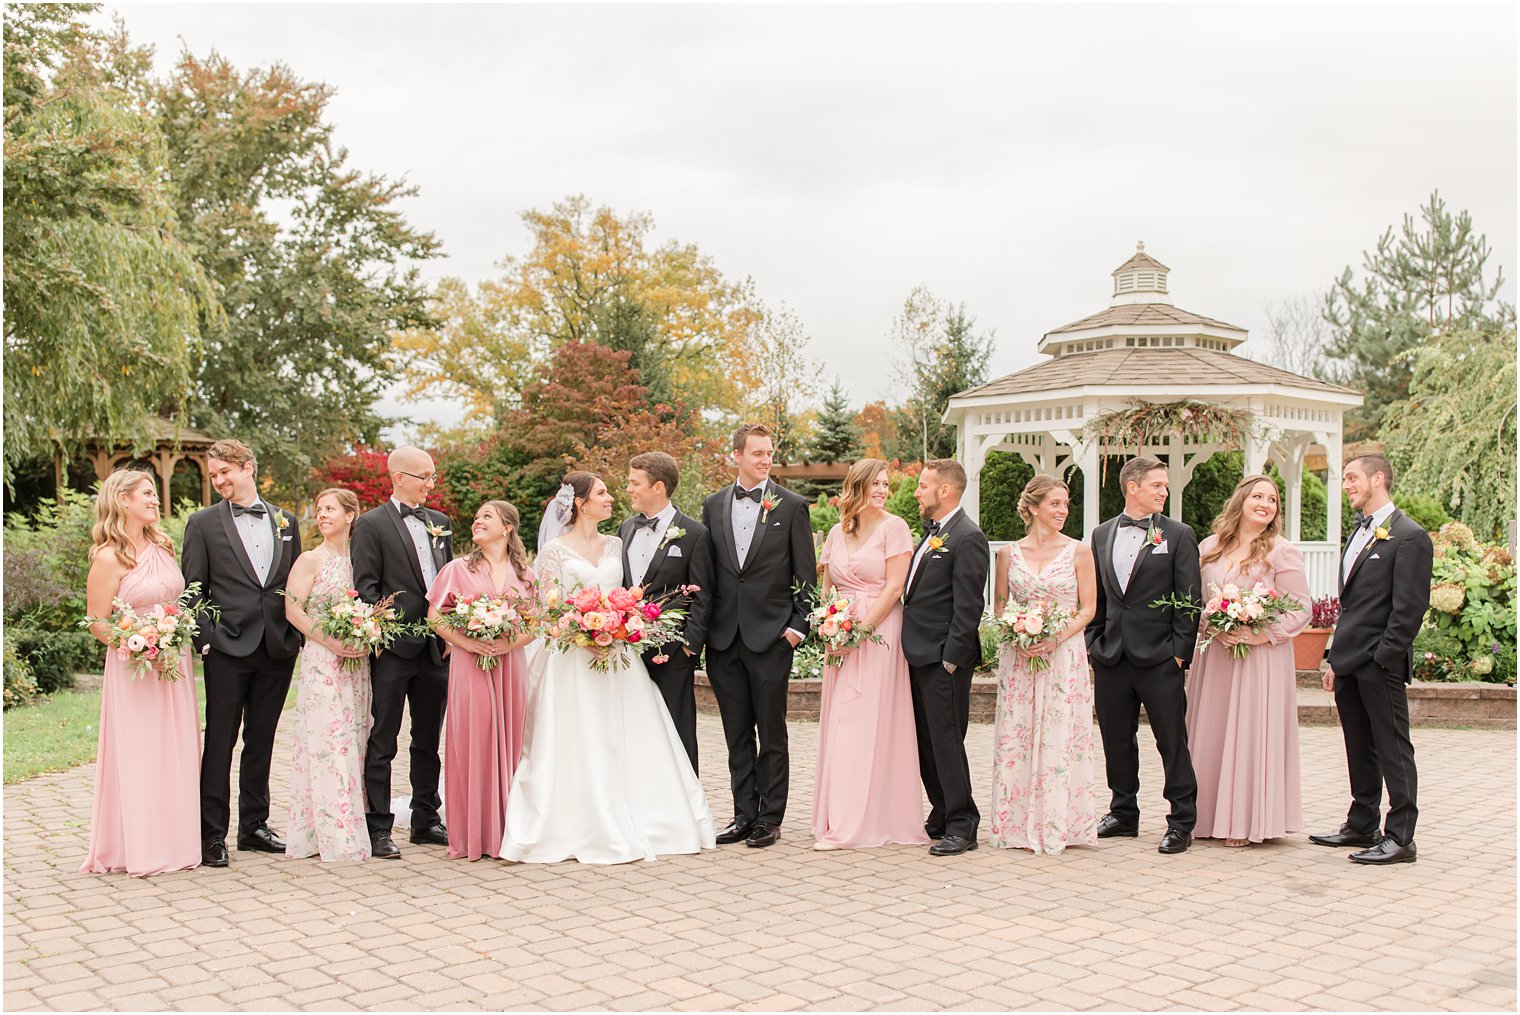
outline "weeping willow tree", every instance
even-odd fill
[[[133,82],[142,80],[147,54],[118,46],[83,23],[91,5],[6,5],[4,33],[4,476],[10,484],[16,464],[60,451],[70,455],[92,434],[128,441],[147,439],[146,417],[179,404],[188,389],[202,320],[218,313],[212,286],[193,254],[180,240],[166,181],[164,142]]]

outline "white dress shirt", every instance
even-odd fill
[[[923,539],[917,549],[910,565],[910,570],[905,588],[911,587],[914,577],[922,559],[929,549],[929,539]],[[940,520],[937,527],[937,532],[942,532],[947,525],[961,509],[958,505]]]
[[[1146,528],[1123,525],[1116,520],[1115,524],[1116,528],[1112,546],[1112,563],[1121,591],[1126,591],[1135,566],[1144,546],[1149,527],[1154,524],[1154,516],[1148,515]]]
[[[425,591],[430,590],[437,576],[437,570],[431,549],[431,537],[424,522],[415,515],[403,515],[404,525],[411,536],[415,551],[423,574]],[[408,511],[412,509],[394,496],[390,499],[399,511]]]
[[[1348,576],[1353,565],[1374,535],[1374,529],[1384,525],[1395,509],[1395,505],[1390,501],[1371,514],[1370,522],[1352,535],[1343,559],[1342,570],[1342,582]]]
[[[729,494],[734,498],[731,513],[733,532],[738,560],[741,566],[745,561],[755,535],[760,514],[764,508],[761,504],[747,498],[739,498],[735,495]],[[767,484],[763,481],[758,488],[763,490]],[[737,489],[745,489],[736,482]]]
[[[245,513],[234,515],[234,524],[261,585],[266,583],[274,558],[274,531],[273,520],[275,509],[261,499],[256,499],[255,504],[262,504],[266,512],[263,516]]]
[[[665,534],[674,520],[676,509],[672,503],[668,505],[655,516],[656,523],[652,528],[644,527],[637,528],[627,544],[631,581],[636,585],[643,585],[647,576],[647,572]]]

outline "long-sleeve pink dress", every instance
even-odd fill
[[[199,773],[200,765],[200,729],[192,664],[188,648],[178,660],[178,679],[162,680],[155,672],[139,676],[112,650],[106,654],[89,852],[80,870],[84,873],[124,872],[137,877],[198,867],[201,858]],[[121,582],[117,597],[137,611],[176,601],[185,589],[185,580],[171,551],[150,544]]]
[[[825,667],[819,723],[819,742],[812,830],[815,839],[842,848],[927,843],[908,667],[901,646],[902,609],[896,605],[874,631],[884,642],[867,642],[848,653],[839,666]],[[839,525],[833,527],[819,556],[836,591],[853,599],[860,616],[869,612],[885,589],[887,559],[913,553],[912,535],[905,521],[889,514],[852,554]]]
[[[1198,785],[1196,837],[1243,839],[1259,842],[1298,831],[1302,828],[1296,677],[1291,639],[1308,624],[1310,596],[1301,552],[1280,536],[1265,561],[1242,573],[1222,558],[1202,566],[1204,593],[1210,596],[1209,584],[1248,586],[1260,581],[1304,604],[1305,609],[1285,614],[1267,629],[1269,644],[1254,646],[1244,659],[1232,658],[1229,647],[1215,640],[1196,660],[1188,679],[1186,720],[1189,748]],[[1200,543],[1200,555],[1207,555],[1218,540],[1212,535]]]
[[[490,671],[482,670],[475,655],[455,648],[450,651],[444,770],[444,799],[450,858],[477,859],[498,854],[503,838],[508,791],[522,753],[527,689],[527,667],[524,648],[498,658]],[[427,596],[430,605],[441,606],[452,597],[474,595],[530,595],[534,578],[532,570],[509,574],[502,594],[493,585],[489,567],[483,562],[472,572],[465,557],[444,565]]]

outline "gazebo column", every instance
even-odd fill
[[[1286,538],[1295,543],[1302,539],[1302,478],[1305,459],[1313,437],[1305,432],[1294,435],[1286,445],[1280,445],[1282,469],[1285,491]]]
[[[969,518],[980,524],[979,498],[980,492],[980,473],[985,456],[979,453],[982,439],[973,435],[969,435],[965,427],[957,427],[957,460],[961,462],[967,474],[967,485],[961,501],[961,508]]]
[[[1245,448],[1244,463],[1244,475],[1260,474],[1264,471],[1267,464],[1270,452],[1270,443],[1265,439],[1253,436],[1248,438]]]
[[[1101,489],[1101,459],[1099,443],[1095,440],[1082,444],[1074,449],[1074,459],[1084,478],[1083,523],[1084,538],[1088,538],[1099,523],[1099,501]]]
[[[1341,544],[1341,486],[1344,452],[1341,433],[1338,429],[1322,435],[1326,449],[1327,470],[1326,483],[1327,517],[1326,540],[1336,547]]]
[[[1166,456],[1167,460],[1168,481],[1170,490],[1169,503],[1169,516],[1180,523],[1183,517],[1183,495],[1189,476],[1182,439],[1174,434],[1168,437]]]

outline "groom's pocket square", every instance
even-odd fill
[[[680,546],[670,545],[667,551],[667,557],[678,557],[683,556],[679,547]]]
[[[1160,555],[1169,553],[1167,540],[1164,540],[1160,543],[1155,545],[1153,551],[1153,555]]]
[[[1373,560],[1382,559],[1378,553],[1372,553],[1368,559]]]

